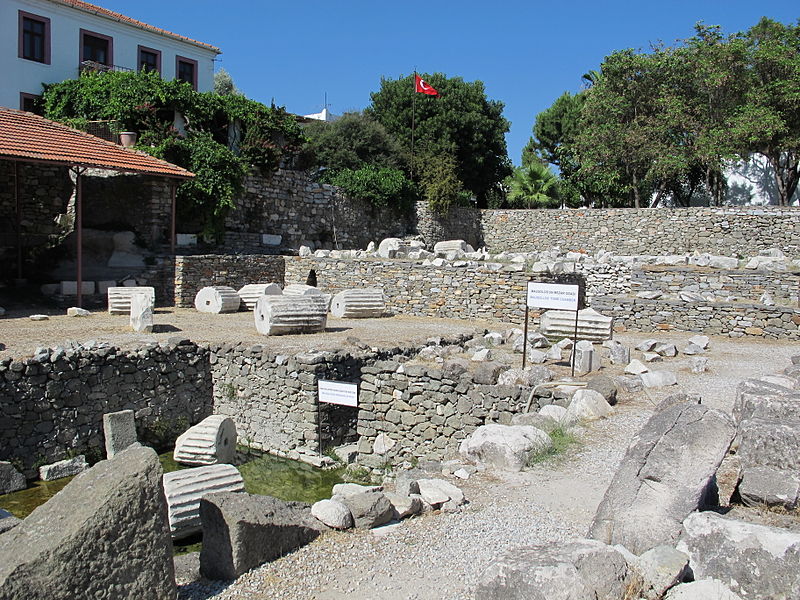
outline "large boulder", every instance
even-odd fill
[[[502,470],[519,471],[527,465],[531,457],[544,451],[552,446],[552,442],[547,434],[542,431],[530,426],[523,426],[491,424],[478,427],[473,434],[463,440],[459,449],[459,453],[464,459],[474,462],[491,466]]]
[[[311,506],[311,515],[329,527],[336,529],[347,529],[354,526],[353,517],[349,510],[343,503],[336,500],[327,499],[323,499]]]
[[[563,422],[568,425],[586,421],[596,420],[608,416],[612,410],[609,404],[600,392],[590,389],[579,389],[574,394],[567,409]]]
[[[16,469],[10,462],[4,461],[0,461],[0,494],[6,494],[20,490],[25,489],[27,484],[25,476]]]
[[[355,527],[360,528],[373,528],[391,521],[394,515],[394,509],[391,503],[382,492],[376,491],[369,491],[342,497],[340,501],[349,509],[353,517]]]
[[[237,492],[223,492],[206,494],[200,502],[200,513],[203,531],[203,545],[200,555],[200,570],[202,575],[213,580],[231,580],[257,566],[280,557],[312,541],[328,528],[312,516],[309,504],[298,502],[287,502],[268,496],[260,496]]]
[[[739,422],[752,418],[759,418],[769,420],[800,419],[800,391],[794,390],[778,383],[756,379],[742,381],[737,388],[737,393],[733,411],[735,419]]]
[[[729,586],[732,591],[745,598],[757,598],[761,600],[784,600],[800,598],[800,533],[726,518],[711,512],[691,514],[683,523],[684,531],[676,548],[689,555],[691,568],[696,579],[714,578]]]
[[[590,530],[590,536],[606,543],[622,544],[637,555],[658,545],[674,543],[680,534],[682,521],[691,513],[704,504],[715,474],[733,439],[735,429],[731,418],[726,414],[703,405],[684,403],[654,414],[641,430],[637,441],[627,451],[598,509]]]
[[[0,545],[0,598],[11,600],[73,600],[78,597],[103,600],[140,600],[144,598],[159,600],[175,600],[176,591],[166,504],[161,486],[162,470],[156,453],[151,449],[135,445],[77,476],[61,492],[33,511],[22,523],[3,535]]]
[[[634,577],[623,554],[614,548],[593,540],[578,540],[564,544],[551,544],[511,549],[505,552],[500,559],[487,569],[475,591],[475,600],[590,600],[623,598]]]

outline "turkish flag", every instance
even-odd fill
[[[422,78],[415,74],[415,92],[422,93],[428,95],[434,96],[438,96],[438,91],[436,90],[426,82]]]

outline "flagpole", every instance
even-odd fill
[[[413,89],[412,96],[412,121],[411,144],[411,180],[413,183],[414,177],[414,153],[415,131],[415,120],[416,90],[416,81],[417,73],[415,68],[414,71],[414,76],[412,80]]]

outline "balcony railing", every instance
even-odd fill
[[[133,69],[116,65],[107,65],[94,61],[87,60],[80,63],[78,69],[79,73],[86,71],[104,72],[113,71],[125,71],[129,72],[134,70]]]

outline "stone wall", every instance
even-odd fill
[[[315,248],[365,248],[370,241],[403,235],[411,230],[410,219],[398,215],[390,209],[376,209],[369,203],[345,197],[333,186],[312,182],[305,171],[280,169],[270,178],[248,177],[245,182],[245,194],[235,201],[236,207],[227,217],[225,225],[227,231],[228,247],[238,239],[251,245],[236,250],[258,251],[264,246],[259,238],[262,233],[281,236],[280,246],[297,249],[302,243],[311,244]]]
[[[358,462],[372,468],[378,468],[385,462],[395,463],[416,458],[423,458],[439,460],[457,452],[459,443],[479,426],[494,422],[510,424],[513,414],[525,411],[529,389],[518,386],[483,385],[474,382],[471,375],[467,373],[451,379],[441,368],[418,365],[404,365],[395,361],[381,361],[363,369],[358,420],[359,450]],[[385,454],[374,454],[375,439],[381,434],[393,441],[391,449]]]
[[[477,249],[483,244],[482,223],[482,213],[478,209],[469,207],[454,207],[445,215],[439,215],[430,211],[426,202],[416,202],[415,207],[415,215],[416,231],[431,251],[437,242],[456,239],[462,239]]]
[[[637,298],[608,297],[594,300],[592,307],[604,314],[614,316],[614,326],[641,332],[668,330],[693,331],[709,335],[727,335],[734,338],[746,336],[777,339],[800,340],[800,309],[795,308],[736,302],[698,302],[694,303],[667,299],[650,300]]]
[[[588,305],[605,314],[614,317],[616,323],[638,331],[654,331],[667,327],[701,332],[708,326],[708,333],[736,336],[750,335],[799,339],[800,312],[791,296],[781,307],[754,304],[759,285],[774,294],[777,301],[797,286],[798,274],[746,271],[724,271],[661,268],[635,269],[623,264],[577,264],[574,269],[586,277]],[[319,287],[332,294],[346,288],[381,287],[386,295],[388,309],[393,313],[432,317],[494,320],[519,324],[523,323],[526,282],[532,277],[539,281],[549,281],[553,277],[546,273],[527,273],[523,264],[485,263],[477,267],[467,265],[466,261],[455,261],[436,267],[405,260],[304,258],[286,257],[286,281],[302,281],[311,267],[316,270]],[[669,287],[677,274],[683,277],[682,289],[712,290],[726,285],[739,286],[744,302],[703,302],[691,303],[669,298],[649,301],[630,297],[643,287],[660,289],[674,296],[674,289]],[[531,326],[538,326],[538,312],[531,311]]]
[[[195,294],[202,288],[208,286],[227,286],[237,289],[246,284],[275,282],[282,286],[284,282],[284,256],[257,255],[191,255],[175,257],[174,278],[174,302],[177,307],[193,307]]]
[[[398,348],[378,353],[302,353],[292,356],[271,353],[259,346],[247,347],[224,345],[211,346],[215,413],[227,415],[236,422],[239,440],[248,446],[293,458],[310,458],[318,455],[321,431],[323,447],[355,442],[357,409],[334,405],[317,403],[317,383],[320,379],[358,383],[367,364],[386,356],[407,354],[410,350]]]
[[[74,188],[67,167],[18,163],[20,212],[19,218],[23,249],[23,260],[28,260],[32,250],[57,243],[71,228],[70,202]],[[0,160],[0,280],[17,276],[17,211],[15,191],[14,165],[12,161]],[[23,276],[27,276],[27,270],[24,266]]]
[[[169,248],[171,232],[172,204],[169,179],[138,174],[126,174],[92,169],[83,176],[83,227],[109,231],[134,231],[137,235],[137,241],[150,250]]]
[[[675,296],[682,291],[696,292],[705,294],[710,293],[721,300],[727,300],[731,295],[746,301],[757,302],[764,293],[769,293],[778,304],[798,306],[798,292],[800,288],[800,277],[797,273],[742,270],[731,270],[723,271],[704,268],[668,267],[650,267],[646,269],[635,269],[630,274],[630,287],[634,293],[642,291],[657,291]]]
[[[620,255],[642,254],[657,255],[697,251],[730,256],[754,256],[762,249],[778,248],[791,257],[800,257],[800,208],[763,207],[735,208],[535,210],[481,210],[482,242],[495,253],[503,250],[520,251],[542,251],[557,245],[563,251],[583,249],[592,252],[602,249]]]
[[[0,362],[0,460],[20,461],[30,476],[36,465],[63,459],[68,451],[87,452],[104,455],[102,417],[104,413],[128,409],[134,410],[140,436],[158,435],[196,423],[212,413],[212,383],[208,349],[177,339],[168,343],[153,344],[130,350],[92,344],[39,350],[32,358],[14,361],[7,359]]]

